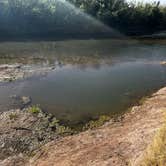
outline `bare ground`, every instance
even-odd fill
[[[139,162],[144,152],[147,147],[151,142],[156,132],[162,125],[164,121],[163,115],[163,111],[166,110],[166,88],[163,88],[151,97],[145,101],[143,105],[139,106],[133,107],[131,112],[127,113],[124,117],[122,121],[114,123],[110,122],[99,128],[94,130],[90,130],[73,136],[69,136],[62,139],[58,141],[53,141],[45,145],[30,161],[27,165],[30,166],[123,166],[128,165],[135,166],[139,166]]]
[[[56,121],[55,117],[51,115],[46,114],[40,110],[38,111],[40,112],[33,112],[29,110],[33,109],[29,107],[22,110],[18,109],[0,113],[0,166],[24,166],[30,156],[32,156],[35,150],[36,150],[43,145],[51,141],[52,140],[56,140],[60,138],[61,137],[57,130],[61,127],[58,123],[59,122],[55,123]]]

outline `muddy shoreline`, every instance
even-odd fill
[[[31,96],[16,96],[12,94],[11,98],[20,106],[19,109],[14,109],[7,112],[0,112],[0,165],[5,166],[20,166],[24,165],[31,166],[49,166],[55,163],[59,166],[76,166],[81,165],[83,166],[90,165],[94,166],[99,165],[124,166],[130,164],[133,166],[137,166],[144,151],[163,122],[162,118],[163,114],[162,110],[166,108],[166,88],[163,88],[156,93],[144,100],[142,105],[132,107],[131,111],[126,113],[118,118],[117,120],[110,119],[109,117],[105,116],[100,117],[98,121],[92,121],[86,124],[81,132],[75,131],[68,127],[61,125],[56,117],[50,114],[45,113],[37,107],[32,105]],[[42,76],[46,75],[53,70],[56,70],[56,64],[52,65],[46,63],[38,65],[18,63],[13,64],[0,64],[0,83],[4,84],[18,80],[23,80],[35,76]],[[160,61],[160,65],[165,67],[166,61]]]
[[[166,87],[151,95],[151,97],[146,99],[142,105],[133,107],[131,111],[125,115],[121,121],[113,123],[111,121],[105,124],[105,125],[94,130],[89,130],[80,134],[64,138],[58,141],[53,141],[45,145],[30,161],[28,165],[35,166],[46,166],[55,165],[62,166],[66,165],[71,166],[75,166],[79,165],[83,166],[90,165],[94,166],[98,165],[107,166],[105,165],[118,166],[123,166],[128,165],[135,166],[139,166],[144,153],[147,147],[152,141],[154,136],[161,127],[163,125],[164,119],[163,115],[166,109]]]
[[[15,64],[10,65],[8,64],[2,64],[4,65],[0,65],[0,82],[10,82],[15,81],[20,79],[24,79],[30,77],[40,75],[44,75],[53,70],[54,70],[54,67],[49,66],[43,67],[41,66],[33,68],[32,65]]]
[[[7,158],[11,158],[15,156],[16,158],[20,158],[20,155],[23,160],[24,160],[29,157],[34,155],[36,150],[40,148],[43,145],[53,140],[58,140],[63,137],[69,135],[74,134],[74,133],[71,129],[60,124],[58,120],[53,115],[45,113],[39,108],[40,107],[35,106],[28,107],[23,109],[19,109],[11,110],[6,112],[0,113],[0,161],[0,165],[4,165],[1,162]],[[14,163],[13,166],[15,166]]]
[[[69,165],[73,166],[78,165],[87,165],[91,163],[91,165],[107,165],[109,164],[119,166],[124,166],[130,163],[133,166],[139,165],[139,162],[144,151],[163,122],[163,112],[166,108],[166,88],[163,88],[144,101],[142,105],[133,107],[130,112],[126,113],[120,121],[115,122],[111,120],[106,122],[103,126],[88,130],[75,135],[71,129],[60,125],[58,120],[50,114],[44,114],[41,110],[29,111],[31,107],[23,109],[12,110],[8,112],[4,112],[0,114],[0,134],[1,132],[0,141],[0,165],[5,166],[11,165],[12,166],[19,165],[17,166],[25,165],[38,166],[43,165],[48,166],[53,165],[58,162],[58,166]],[[47,161],[45,159],[47,155]]]

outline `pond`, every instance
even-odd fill
[[[166,61],[166,52],[165,41],[147,41],[125,40],[70,40],[68,41],[46,42],[11,42],[0,43],[0,64],[11,64],[20,63],[31,67],[38,66],[42,67],[49,66],[53,66],[52,70],[42,75],[38,75],[8,83],[0,83],[0,110],[5,111],[15,107],[17,109],[17,105],[13,103],[11,97],[12,95],[23,96],[30,96],[34,105],[40,105],[41,108],[48,112],[53,114],[59,119],[68,124],[73,124],[84,123],[91,119],[95,118],[101,115],[117,115],[124,112],[132,105],[136,104],[141,97],[148,95],[152,92],[166,85],[166,66],[159,64],[163,61]]]

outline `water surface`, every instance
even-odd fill
[[[128,107],[137,102],[139,98],[151,93],[154,90],[156,90],[166,85],[166,67],[161,65],[160,62],[166,60],[166,48],[164,42],[148,42],[128,40],[87,40],[82,41],[47,42],[25,43],[0,43],[0,64],[9,63],[19,63],[43,66],[54,66],[55,68],[44,76],[36,76],[23,80],[19,80],[12,83],[0,83],[0,107],[2,111],[13,107],[17,107],[17,105],[13,103],[11,97],[12,95],[25,96],[31,96],[34,105],[38,104],[46,111],[55,115],[60,119],[71,124],[84,122],[90,119],[104,114],[115,115],[124,112]]]

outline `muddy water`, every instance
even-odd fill
[[[26,65],[40,67],[51,66],[55,67],[51,71],[44,75],[39,75],[9,83],[0,83],[0,107],[3,112],[14,107],[18,107],[17,103],[10,97],[14,95],[21,96],[30,96],[34,105],[38,104],[46,111],[55,115],[60,119],[68,123],[80,123],[103,114],[118,114],[125,111],[131,104],[135,104],[139,98],[148,94],[154,90],[158,89],[166,85],[166,66],[160,64],[160,62],[166,60],[166,51],[165,42],[156,41],[148,42],[128,40],[119,41],[119,40],[87,40],[82,41],[44,42],[29,43],[31,42],[21,43],[0,43],[0,64],[13,64],[17,63]]]

